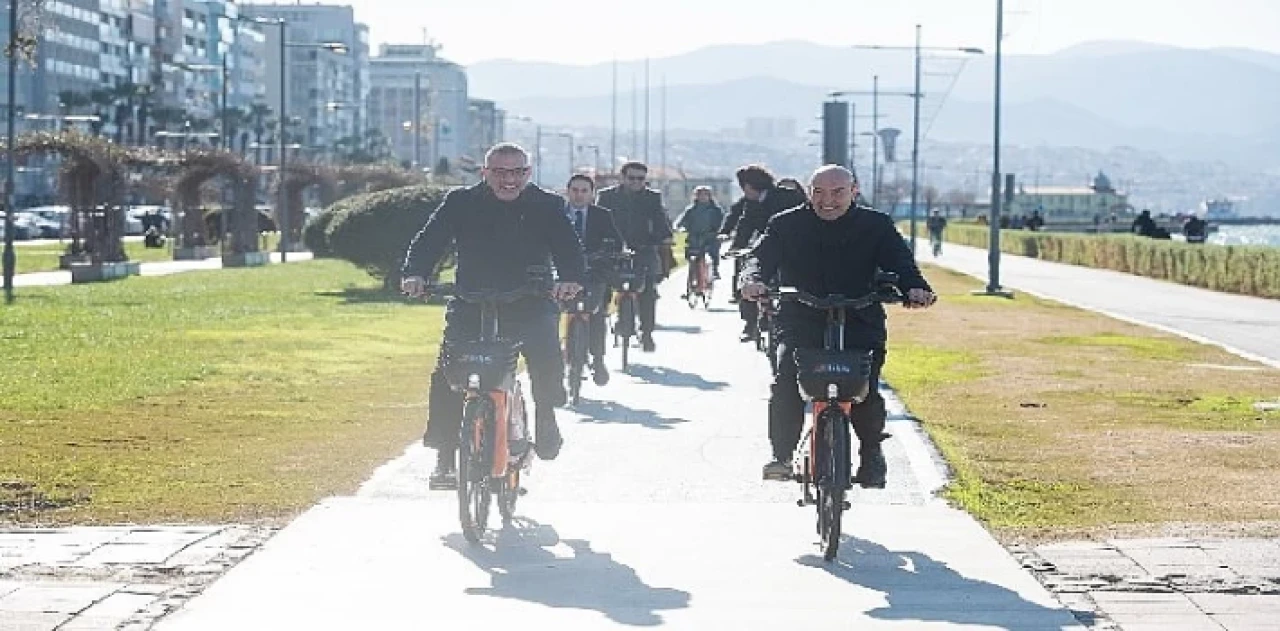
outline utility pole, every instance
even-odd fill
[[[872,139],[873,149],[872,178],[872,192],[871,199],[873,208],[877,208],[879,184],[879,170],[878,151],[880,139],[879,134],[879,124],[878,99],[879,95],[878,84],[878,75],[873,75],[873,135]]]
[[[610,167],[609,172],[612,173],[616,161],[617,151],[617,132],[618,92],[617,61],[615,57],[612,64],[611,118],[610,151]],[[599,171],[599,167],[598,150],[597,153],[597,175]]]
[[[920,53],[921,39],[921,26],[917,23],[916,30],[914,69],[914,90],[912,160],[912,175],[910,221],[910,243],[912,254],[916,251],[919,161],[919,152],[921,85],[921,57]]]
[[[650,78],[650,60],[646,57],[644,68],[644,83],[645,87],[644,106],[644,161],[646,165],[649,164],[650,155],[649,150],[651,134],[650,129],[650,97],[651,93]]]
[[[422,93],[421,78],[421,71],[415,71],[414,82],[413,111],[413,121],[411,126],[411,130],[413,134],[413,168],[415,172],[421,173],[422,164],[421,159],[421,142],[422,136],[421,123],[422,119],[421,106],[421,97]]]

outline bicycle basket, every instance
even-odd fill
[[[860,403],[868,397],[871,388],[870,377],[873,355],[872,351],[853,350],[835,351],[820,349],[796,349],[795,354],[799,383],[806,397],[823,401],[829,398],[829,387],[835,385],[837,401]]]
[[[470,375],[478,375],[480,380],[479,389],[488,390],[500,388],[505,380],[516,373],[520,342],[506,340],[490,341],[446,341],[442,346],[441,352],[444,357],[444,372],[451,389],[462,390],[467,388]]]

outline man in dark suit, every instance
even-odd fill
[[[613,212],[614,220],[627,245],[636,252],[635,260],[637,272],[644,272],[646,279],[645,288],[639,298],[639,314],[642,349],[647,352],[654,352],[655,345],[652,335],[656,321],[657,284],[663,277],[658,248],[669,246],[672,239],[671,225],[663,206],[660,192],[646,186],[647,166],[639,162],[630,162],[622,166],[623,184],[599,190],[597,203]]]
[[[758,236],[762,234],[770,219],[781,212],[805,204],[807,200],[803,192],[777,186],[774,176],[764,167],[757,165],[748,165],[737,170],[736,177],[744,195],[740,205],[735,204],[726,220],[722,233],[732,233],[731,250],[740,250],[751,247]],[[754,342],[760,333],[757,329],[758,313],[758,303],[747,300],[739,300],[739,309],[744,325],[741,340],[745,342]],[[735,274],[735,289],[739,284],[739,280]]]
[[[568,181],[565,211],[579,236],[588,262],[586,285],[590,304],[595,308],[590,319],[589,350],[592,360],[593,383],[602,386],[609,382],[609,374],[604,361],[606,347],[608,307],[612,299],[608,281],[611,269],[608,263],[593,259],[593,255],[620,252],[626,244],[614,221],[612,212],[605,208],[591,203],[595,195],[595,181],[585,174],[574,174]]]

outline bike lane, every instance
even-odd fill
[[[1079,629],[1074,618],[973,519],[933,497],[946,475],[915,423],[891,398],[890,485],[883,491],[855,490],[837,563],[823,563],[817,549],[814,507],[798,508],[799,485],[760,481],[760,469],[768,454],[765,414],[769,372],[763,356],[736,338],[741,324],[722,284],[710,311],[692,311],[677,298],[685,278],[678,274],[663,287],[656,354],[632,353],[634,368],[602,389],[586,383],[580,407],[559,412],[566,443],[558,461],[535,463],[515,528],[494,533],[483,546],[469,546],[459,533],[455,495],[425,490],[433,453],[416,445],[378,470],[354,496],[330,498],[305,513],[215,584],[157,627],[165,631],[244,629],[418,629],[458,623],[480,628],[520,624],[533,628],[774,629],[784,627],[835,629]],[[617,349],[610,349],[610,367],[617,368]]]

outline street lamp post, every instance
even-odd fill
[[[599,174],[600,170],[600,147],[596,144],[588,144],[584,145],[579,145],[578,148],[579,153],[585,149],[591,149],[594,153],[594,158],[593,167],[596,174]]]
[[[1013,295],[1000,286],[1000,255],[1001,169],[1000,164],[1002,72],[1003,0],[996,0],[996,29],[994,82],[993,133],[993,166],[991,196],[991,216],[989,220],[989,237],[988,256],[989,278],[985,289],[975,293],[1009,298]]]
[[[421,170],[421,122],[422,118],[421,109],[421,71],[415,71],[414,80],[413,113],[413,121],[412,125],[413,139],[413,166],[415,171]]]
[[[568,170],[571,177],[574,170],[574,158],[575,138],[570,132],[557,132],[556,135],[567,140],[567,148]]]
[[[911,47],[871,45],[853,46],[857,49],[884,50],[912,50],[914,55],[914,88],[912,160],[912,174],[910,220],[910,247],[914,255],[917,232],[918,174],[918,163],[920,116],[921,86],[921,71],[922,51],[931,51],[954,52],[977,55],[985,54],[982,49],[974,47],[921,47],[921,25],[917,24],[915,44]]]
[[[13,289],[16,261],[14,248],[15,226],[14,222],[15,190],[15,160],[14,156],[16,128],[16,92],[18,20],[18,0],[9,0],[9,15],[7,89],[7,101],[6,126],[7,130],[5,163],[6,175],[4,189],[4,246],[2,259],[3,273],[3,282],[6,304],[14,302]]]

